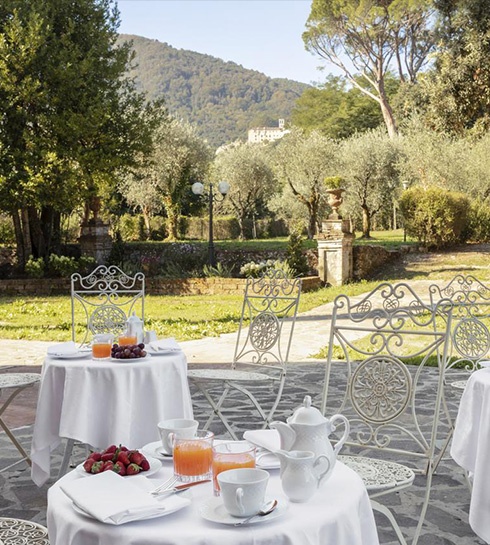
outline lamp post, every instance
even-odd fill
[[[404,191],[405,191],[409,188],[410,184],[410,182],[408,181],[402,181],[402,186]],[[406,233],[405,220],[404,218],[403,225],[403,241],[405,244],[406,240]]]
[[[218,193],[215,192],[212,183],[210,183],[206,194],[205,187],[201,182],[195,182],[192,186],[192,191],[195,195],[208,197],[209,225],[208,254],[208,259],[210,267],[216,267],[215,253],[213,235],[213,213],[214,201],[218,202],[223,201],[230,189],[229,183],[225,181],[222,181],[217,184]]]

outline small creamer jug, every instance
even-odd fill
[[[285,494],[292,502],[305,502],[310,499],[322,483],[328,474],[330,469],[330,461],[328,457],[324,455],[316,456],[310,451],[288,451],[280,450],[275,452],[280,461],[280,474],[282,487]]]

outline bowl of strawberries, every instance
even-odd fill
[[[85,461],[77,467],[80,472],[91,475],[100,473],[106,471],[112,471],[122,476],[130,476],[143,473],[148,476],[158,471],[161,467],[161,463],[158,459],[145,455],[137,450],[132,450],[123,445],[112,445],[101,451],[92,451]]]

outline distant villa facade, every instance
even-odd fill
[[[284,119],[279,119],[278,127],[256,127],[248,130],[248,143],[260,143],[264,141],[273,141],[282,138],[286,134],[290,132],[289,130],[285,130],[285,123]]]

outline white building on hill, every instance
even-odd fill
[[[286,134],[290,132],[289,130],[285,130],[285,123],[284,119],[279,119],[279,123],[278,127],[256,127],[248,130],[248,143],[260,143],[264,141],[273,141],[282,138]]]

